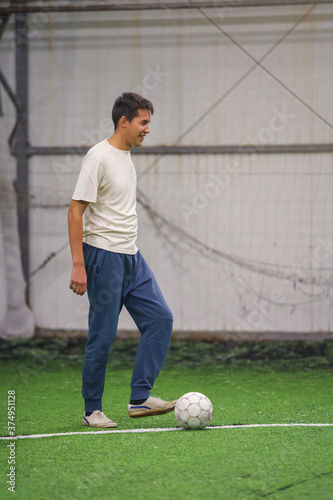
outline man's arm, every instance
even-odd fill
[[[73,266],[71,275],[70,288],[78,295],[84,295],[87,289],[87,279],[84,260],[82,244],[83,236],[83,214],[89,203],[84,201],[72,200],[68,212],[68,226],[69,238],[73,262]]]

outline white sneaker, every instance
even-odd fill
[[[174,400],[170,402],[164,401],[160,398],[153,397],[149,397],[145,402],[140,405],[136,405],[128,404],[128,413],[131,418],[137,418],[155,415],[159,415],[168,413],[174,410],[177,400]]]
[[[103,412],[98,410],[95,410],[90,416],[86,416],[86,413],[84,413],[82,423],[84,425],[94,427],[108,428],[113,427],[113,428],[117,427],[117,423],[107,418]]]

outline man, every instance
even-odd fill
[[[130,153],[131,147],[140,147],[149,129],[150,120],[154,110],[151,102],[136,93],[123,93],[114,103],[112,114],[115,130],[112,136],[92,147],[84,158],[68,213],[69,236],[73,262],[70,287],[76,295],[83,295],[87,290],[90,305],[89,312],[89,331],[83,366],[82,381],[82,394],[85,401],[83,424],[95,427],[117,427],[116,423],[106,417],[102,411],[102,400],[109,350],[116,334],[119,315],[123,305],[127,308],[141,334],[131,381],[131,394],[128,413],[131,418],[168,413],[174,409],[176,401],[167,402],[149,395],[166,358],[171,337],[173,317],[152,272],[136,247],[137,229],[136,198],[136,175]]]

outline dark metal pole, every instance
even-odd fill
[[[28,303],[29,295],[29,197],[28,174],[28,37],[27,14],[18,13],[15,19],[15,47],[16,55],[15,60],[16,82],[16,97],[19,107],[17,118],[19,122],[16,133],[15,140],[15,146],[17,165],[17,176],[15,184],[17,192],[18,222],[18,226],[22,259],[23,274],[27,284],[27,290],[26,297]],[[24,5],[26,0],[18,0],[17,5]]]
[[[10,99],[16,108],[17,112],[19,112],[20,111],[19,106],[17,102],[16,96],[14,94],[5,76],[0,69],[0,82],[3,86],[7,93]]]
[[[0,16],[1,22],[2,20],[0,27],[0,39],[1,39],[4,32],[8,23],[10,16],[9,12],[4,14],[1,14]]]
[[[29,2],[29,5],[12,5],[8,7],[0,7],[0,13],[12,13],[23,12],[27,13],[44,12],[83,12],[106,11],[132,11],[184,9],[221,8],[256,7],[271,6],[285,6],[296,5],[319,4],[332,4],[333,0],[235,0],[193,1],[188,3],[180,2],[170,2],[166,3],[152,2],[129,3],[123,2],[113,3],[99,2],[95,0],[88,3],[82,1],[81,4],[70,2],[63,4],[52,0],[48,2]]]
[[[179,146],[175,145],[163,146],[144,146],[140,148],[134,148],[131,154],[152,155],[165,155],[216,154],[277,154],[322,153],[333,152],[333,143],[318,143],[316,144],[261,144],[227,145],[213,145]],[[49,147],[31,146],[28,149],[29,156],[43,156],[66,155],[85,155],[91,146],[53,146]]]

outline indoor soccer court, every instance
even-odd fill
[[[299,342],[233,346],[229,344],[192,343],[177,341],[172,343],[166,364],[156,383],[154,392],[168,398],[194,390],[206,394],[213,403],[214,413],[211,424],[202,430],[182,430],[172,414],[130,420],[126,412],[129,385],[137,341],[117,341],[111,355],[104,399],[104,407],[118,423],[118,429],[94,429],[81,426],[81,395],[82,343],[68,342],[64,343],[35,340],[7,347],[2,341],[1,398],[7,402],[7,388],[12,387],[16,392],[15,442],[8,435],[8,425],[2,412],[1,425],[2,471],[8,470],[9,443],[13,443],[17,466],[16,494],[20,498],[46,498],[81,499],[89,495],[95,498],[151,498],[258,499],[262,498],[287,499],[330,499],[332,489],[332,349],[313,342],[305,345]],[[2,486],[4,492],[6,479],[3,475]]]
[[[331,500],[333,489],[333,293],[333,118],[333,0],[142,1],[138,0],[0,0],[0,14],[0,381],[0,498],[79,500],[89,498],[109,499],[278,500]],[[140,136],[144,145],[128,146],[136,177],[137,246],[151,268],[173,316],[173,331],[168,354],[150,394],[167,401],[178,400],[172,412],[131,419],[127,404],[145,408],[138,398],[131,399],[131,379],[145,331],[136,327],[131,310],[123,306],[108,360],[103,398],[103,412],[118,425],[106,428],[83,425],[82,375],[88,336],[89,298],[72,291],[73,248],[69,236],[67,216],[84,157],[91,148],[116,132],[111,112],[114,101],[125,92],[138,94],[153,104],[151,119]],[[91,311],[111,307],[114,289],[104,289],[95,305],[90,287]],[[120,123],[133,128],[136,116]],[[133,277],[136,263],[133,251],[131,259]]]

